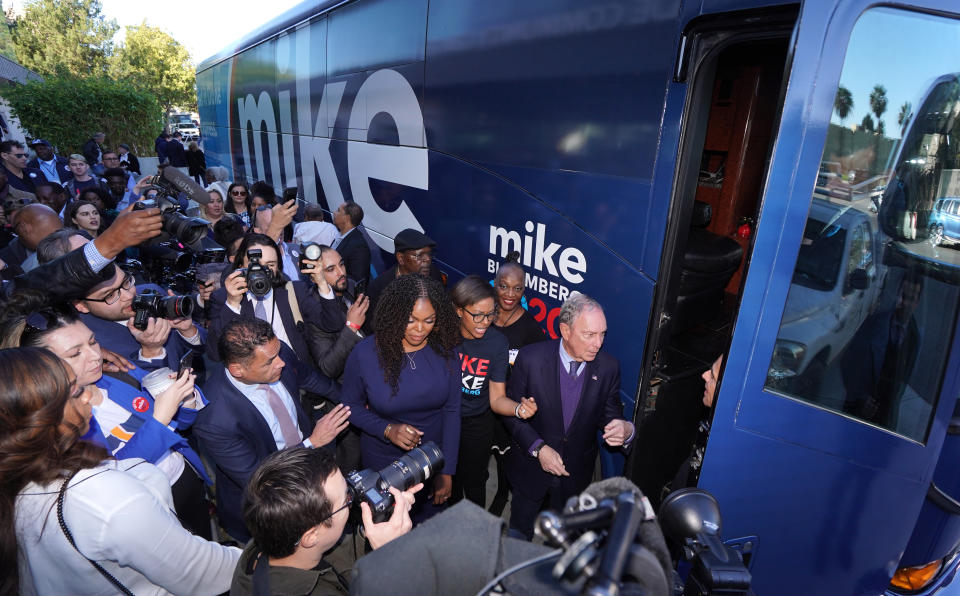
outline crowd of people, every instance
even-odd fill
[[[208,198],[171,197],[179,210],[209,225],[197,249],[225,254],[224,264],[198,276],[188,297],[195,308],[165,314],[142,307],[141,300],[175,295],[166,279],[148,279],[139,259],[151,258],[158,236],[171,235],[159,208],[147,201],[165,190],[140,174],[138,161],[124,144],[111,151],[99,132],[76,154],[60,158],[49,141],[34,139],[32,162],[22,143],[0,143],[2,215],[0,350],[0,509],[3,539],[1,593],[258,593],[266,583],[309,594],[348,590],[349,570],[366,545],[375,549],[463,499],[485,508],[490,455],[498,456],[498,493],[490,509],[499,515],[511,493],[510,528],[530,539],[536,513],[582,491],[593,476],[598,431],[612,448],[628,448],[635,430],[623,416],[618,362],[601,350],[607,327],[601,304],[577,292],[559,310],[560,339],[551,341],[524,305],[524,271],[514,255],[502,263],[493,279],[472,274],[448,286],[434,262],[435,241],[419,230],[405,229],[395,236],[395,265],[376,274],[360,205],[347,201],[330,214],[296,199],[294,188],[280,193],[263,182],[230,181],[227,169],[207,165],[173,135],[157,138],[167,164],[203,182]],[[396,504],[386,521],[375,520],[367,501],[344,479],[352,469],[380,470],[428,441],[440,447],[445,461],[420,485],[391,492]],[[356,523],[349,523],[353,501],[362,501]]]

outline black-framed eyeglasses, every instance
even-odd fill
[[[28,154],[26,153],[17,153],[9,152],[9,154],[14,156],[18,158],[24,158],[28,156]]]
[[[248,193],[247,191],[241,190],[234,190],[229,193],[233,196],[238,196],[247,195]]]
[[[122,291],[129,291],[134,285],[134,280],[129,274],[125,274],[123,280],[118,288],[116,288],[109,293],[104,298],[100,299],[86,298],[86,301],[103,303],[109,305],[116,303],[119,299]]]
[[[354,502],[356,494],[352,486],[347,485],[346,501],[342,506],[334,510],[329,514],[317,522],[318,525],[323,523],[341,511],[350,508]],[[296,547],[300,545],[300,540],[298,539],[294,546]]]
[[[471,315],[474,323],[480,323],[486,320],[492,321],[496,319],[498,310],[495,306],[493,311],[486,313],[474,313],[470,311],[463,307],[463,311]]]

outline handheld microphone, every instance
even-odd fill
[[[177,195],[182,192],[190,199],[200,204],[205,205],[209,203],[209,195],[205,189],[198,184],[191,178],[175,168],[169,166],[164,168],[160,176],[156,176],[150,181],[153,185],[161,187],[173,195]]]

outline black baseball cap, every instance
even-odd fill
[[[395,253],[403,252],[411,250],[416,250],[425,247],[432,247],[436,246],[436,242],[421,232],[413,229],[408,228],[401,231],[396,235],[394,240],[395,246]]]
[[[29,143],[30,148],[31,147],[39,145],[50,147],[52,147],[51,143],[43,139],[39,138],[35,139]]]

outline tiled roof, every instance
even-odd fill
[[[41,76],[36,73],[5,57],[0,54],[0,79],[6,80],[18,83],[23,83],[29,80],[43,80]]]

